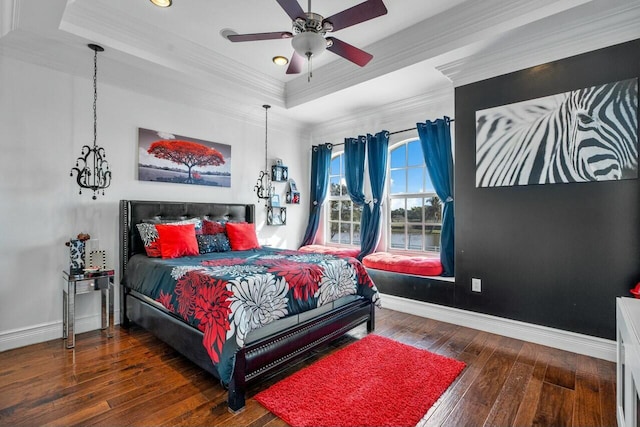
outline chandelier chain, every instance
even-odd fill
[[[265,109],[265,166],[264,170],[267,171],[268,169],[268,161],[267,157],[268,145],[268,109],[271,107],[264,104],[263,108]]]
[[[262,106],[265,110],[265,165],[264,170],[259,172],[259,176],[254,187],[256,193],[258,198],[265,201],[265,205],[268,206],[272,194],[271,179],[268,167],[268,110],[271,106],[266,104]]]
[[[94,52],[94,70],[93,83],[94,89],[93,108],[94,130],[94,147],[96,146],[97,136],[97,56],[98,52],[96,49]]]

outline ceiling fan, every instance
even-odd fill
[[[326,37],[327,32],[334,32],[386,14],[387,10],[382,0],[369,0],[326,18],[311,11],[311,0],[308,0],[308,12],[304,12],[297,0],[275,0],[293,21],[293,27],[292,32],[287,31],[247,34],[237,34],[232,31],[226,31],[221,34],[232,42],[238,42],[279,39],[292,39],[291,43],[294,50],[286,74],[296,74],[301,72],[303,62],[306,56],[309,66],[309,80],[311,76],[311,62],[312,58],[328,50],[362,67],[366,65],[374,56],[341,40],[334,37]]]

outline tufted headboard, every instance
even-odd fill
[[[203,217],[213,220],[244,221],[254,223],[255,205],[191,202],[145,201],[120,200],[120,266],[121,280],[125,276],[127,264],[130,257],[136,254],[145,252],[143,244],[138,231],[135,225],[146,220],[161,222],[171,220],[179,220],[197,217]]]

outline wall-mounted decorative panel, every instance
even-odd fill
[[[138,179],[142,181],[147,181],[227,187],[231,187],[231,146],[224,144],[186,137],[163,132],[139,128],[138,137],[139,148]]]
[[[638,178],[638,78],[633,78],[476,111],[476,187],[488,187],[633,179]]]
[[[286,225],[286,217],[287,211],[286,207],[272,206],[267,207],[267,225]]]
[[[276,182],[280,182],[287,181],[288,179],[288,168],[287,166],[277,165],[273,165],[272,168],[272,173],[271,180]]]

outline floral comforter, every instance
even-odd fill
[[[264,248],[259,250],[226,252],[174,259],[149,258],[144,255],[135,255],[128,263],[126,282],[127,286],[159,302],[168,310],[204,332],[203,343],[225,386],[230,382],[237,350],[243,346],[248,333],[281,318],[316,308],[348,295],[360,295],[380,305],[378,292],[362,264],[354,258],[341,258],[331,255]]]

